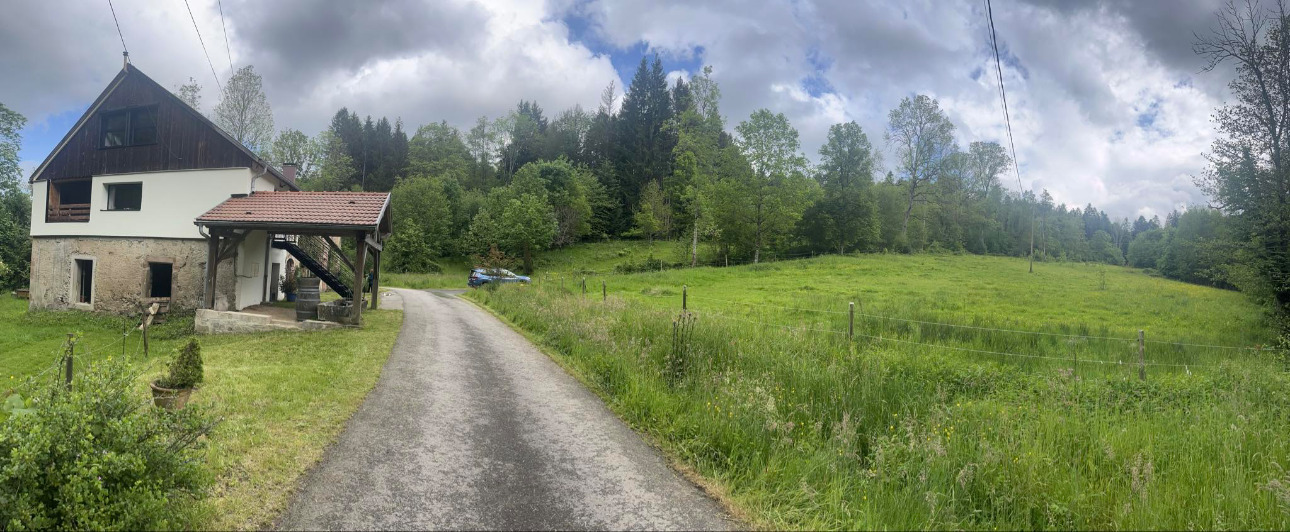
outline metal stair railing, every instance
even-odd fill
[[[297,256],[303,266],[316,275],[325,283],[343,297],[351,297],[354,278],[354,270],[351,263],[340,248],[330,238],[314,235],[298,235],[295,242],[285,239],[276,239],[275,246],[286,250]]]

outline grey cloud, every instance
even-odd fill
[[[226,7],[225,11],[240,51],[247,53],[246,62],[254,64],[276,84],[305,85],[336,70],[353,71],[376,60],[414,56],[427,50],[445,50],[460,51],[480,46],[481,29],[487,22],[487,18],[478,7],[470,4],[443,1],[389,0],[356,2],[345,0],[277,0],[270,2],[245,0]]]

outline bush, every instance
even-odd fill
[[[170,362],[168,375],[158,380],[157,385],[164,388],[177,389],[192,388],[203,381],[203,364],[200,353],[200,346],[195,337],[191,339],[181,348],[177,352],[174,359]]]
[[[51,379],[41,387],[30,383],[24,391],[31,396],[28,412],[0,421],[0,529],[155,529],[183,527],[180,511],[202,494],[210,479],[201,467],[200,438],[209,428],[204,415],[193,409],[172,413],[152,408],[137,384],[138,374],[122,361],[109,359],[77,374],[70,391],[57,379]]]

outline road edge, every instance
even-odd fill
[[[640,430],[626,421],[604,394],[591,385],[583,375],[572,368],[551,347],[535,335],[524,329],[505,316],[469,297],[463,297],[467,292],[455,295],[459,299],[465,301],[489,314],[526,339],[567,374],[579,382],[582,387],[596,396],[606,408],[622,423],[662,456],[667,466],[691,484],[697,487],[707,496],[716,501],[734,522],[734,524],[754,530],[770,530],[766,525],[753,517],[749,511],[737,504],[729,494],[729,489],[718,480],[704,476],[677,457],[674,453],[652,435]],[[430,292],[436,289],[428,289],[424,291]]]

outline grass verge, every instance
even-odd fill
[[[320,459],[325,448],[339,435],[346,421],[376,383],[403,321],[401,311],[365,311],[362,329],[200,336],[206,379],[192,402],[209,406],[211,414],[221,420],[207,439],[206,464],[216,483],[207,497],[181,515],[182,528],[251,530],[267,528],[287,504],[300,477]],[[50,367],[68,332],[81,332],[76,364],[89,364],[101,357],[120,354],[124,319],[79,312],[26,312],[26,302],[0,297],[0,369],[16,381]],[[161,374],[169,354],[191,334],[192,319],[174,318],[154,328],[150,337],[150,357],[142,357],[137,331],[124,340],[126,355],[145,367],[145,381]],[[140,382],[140,394],[146,394],[146,382]]]

